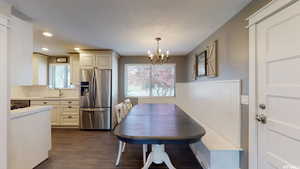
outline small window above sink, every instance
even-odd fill
[[[49,88],[63,89],[74,88],[72,84],[71,86],[70,75],[70,66],[69,64],[59,63],[52,63],[50,64],[49,65]]]

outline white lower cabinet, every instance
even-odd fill
[[[79,125],[79,101],[73,100],[68,100],[56,101],[50,100],[52,101],[46,100],[41,100],[37,101],[31,101],[31,105],[36,105],[41,106],[46,105],[53,106],[53,108],[51,114],[51,125],[54,127],[78,127]]]
[[[53,105],[54,107],[52,111],[51,118],[51,125],[59,125],[60,123],[60,114],[61,110],[60,105]]]
[[[60,118],[60,124],[64,126],[78,126],[79,124],[79,106],[71,103],[67,105],[63,105],[62,108]]]
[[[49,116],[50,118],[50,108],[46,109],[36,110],[33,109],[34,113],[29,112],[25,112],[25,114],[15,117],[11,117],[8,121],[9,128],[8,133],[8,137],[9,141],[8,148],[9,153],[8,154],[8,167],[0,169],[30,169],[34,168],[49,157],[48,153],[51,148],[51,130]]]
[[[64,126],[78,126],[79,122],[79,115],[70,114],[68,115],[61,115],[61,124]]]

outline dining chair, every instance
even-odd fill
[[[128,99],[128,98],[124,100],[124,110],[126,115],[129,113],[133,106],[133,105],[130,99]],[[147,159],[146,154],[148,150],[148,146],[147,144],[143,144],[143,161],[145,165]],[[124,153],[125,146],[123,147],[123,151]]]
[[[117,105],[115,105],[115,111],[117,122],[117,124],[121,123],[121,122],[126,116],[129,112],[133,106],[130,100],[128,99],[124,100],[126,101],[125,103],[121,103]],[[122,153],[125,151],[126,143],[121,141],[119,141],[119,146],[117,159],[115,165],[117,166],[119,165]],[[147,151],[148,147],[147,144],[143,144],[143,162],[145,165],[146,161],[146,154],[148,150]]]
[[[117,121],[117,124],[121,123],[122,119],[123,120],[125,116],[124,105],[124,103],[120,103],[116,105],[115,106],[115,113]],[[119,146],[117,159],[115,165],[118,166],[119,164],[122,153],[123,151],[124,153],[126,143],[125,143],[121,141],[119,141]]]
[[[124,101],[124,105],[126,113],[126,114],[132,109],[133,105],[130,99],[125,99]]]

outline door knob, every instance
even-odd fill
[[[267,117],[263,114],[258,114],[257,113],[256,118],[257,121],[263,123],[261,124],[266,124],[267,122]]]
[[[259,108],[263,110],[265,110],[266,109],[266,105],[264,104],[259,104]]]

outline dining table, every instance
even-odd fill
[[[200,141],[205,134],[205,129],[185,112],[175,104],[139,104],[134,106],[124,119],[124,120],[115,127],[114,133],[117,138],[123,142],[131,144],[147,144],[151,145],[151,151],[147,158],[147,160],[142,169],[148,169],[152,163],[159,164],[165,163],[169,169],[176,169],[172,163],[168,154],[165,150],[165,144],[191,144]]]

